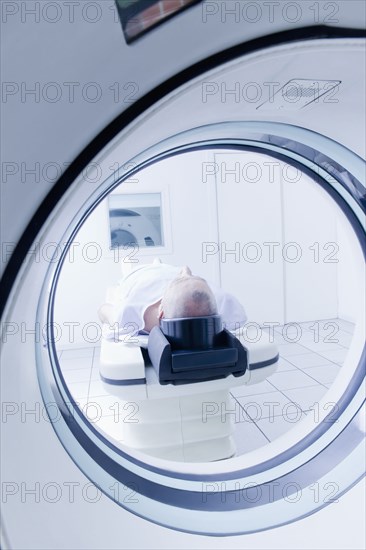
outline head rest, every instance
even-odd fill
[[[160,329],[171,345],[173,349],[212,349],[215,345],[216,336],[223,331],[221,316],[217,315],[211,315],[213,316],[166,319],[164,318],[160,319]]]

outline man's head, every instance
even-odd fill
[[[163,296],[160,307],[159,314],[160,319],[163,317],[168,319],[205,316],[217,314],[217,305],[214,295],[206,281],[200,277],[194,276],[189,268],[185,265],[178,277],[173,280],[168,286]]]

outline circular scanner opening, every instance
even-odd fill
[[[164,461],[183,463],[227,462],[226,471],[233,459],[251,457],[259,463],[271,455],[270,448],[282,449],[312,432],[325,419],[331,426],[339,414],[337,391],[342,384],[346,386],[352,378],[356,364],[348,359],[359,309],[358,246],[344,213],[315,180],[296,165],[252,150],[241,151],[225,147],[201,149],[172,156],[135,171],[127,180],[113,187],[90,213],[73,237],[59,273],[53,311],[54,340],[60,375],[70,396],[87,422],[116,448],[154,464]],[[145,347],[149,327],[138,322],[137,312],[155,304],[157,295],[187,265],[194,275],[205,278],[218,300],[231,300],[228,307],[220,307],[224,323],[249,351],[249,371],[241,378],[180,386],[160,386],[145,355],[146,374],[125,353],[131,348]],[[153,291],[159,277],[164,277],[164,285]],[[155,310],[151,324],[158,324]]]
[[[217,535],[255,532],[299,519],[335,500],[361,477],[359,454],[365,430],[361,422],[364,313],[360,306],[364,293],[363,264],[363,233],[360,195],[362,191],[360,159],[339,145],[303,129],[271,123],[228,123],[195,129],[168,139],[129,161],[125,169],[95,183],[92,195],[83,178],[74,187],[81,209],[68,212],[69,224],[49,272],[39,309],[40,319],[46,312],[48,351],[38,348],[38,373],[44,401],[56,401],[63,421],[53,423],[58,436],[80,469],[110,498],[139,516],[180,530]],[[115,314],[122,283],[147,266],[161,265],[156,261],[206,279],[214,292],[229,293],[247,320],[226,319],[228,328],[248,349],[252,365],[266,369],[247,368],[247,379],[215,380],[203,389],[199,384],[180,386],[154,384],[147,364],[142,366],[146,381],[141,378],[141,361],[135,361],[149,335],[134,333],[136,318],[125,323],[122,342],[109,341],[116,327],[102,324],[97,312],[103,302]],[[117,245],[112,241],[116,226],[123,232],[127,227],[134,241]],[[124,371],[125,383],[115,383],[109,367],[116,365]],[[101,162],[110,167],[114,147]],[[59,214],[72,205],[71,192]],[[314,501],[314,486],[321,491],[322,499]],[[261,345],[272,358],[269,362],[262,356]],[[230,512],[221,526],[221,511]],[[273,512],[269,518],[264,505],[271,505]],[[104,354],[105,342],[114,350]],[[124,362],[126,347],[132,355]],[[217,528],[211,522],[217,516]]]

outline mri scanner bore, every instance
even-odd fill
[[[150,545],[183,546],[299,547],[310,531],[314,533],[309,545],[347,547],[352,535],[360,543],[361,504],[359,480],[364,473],[364,432],[359,421],[364,409],[363,377],[364,335],[362,240],[364,180],[364,91],[361,76],[365,71],[362,2],[339,2],[337,20],[330,19],[327,2],[300,8],[300,21],[288,22],[280,5],[273,20],[263,17],[256,23],[231,16],[222,24],[227,2],[216,3],[217,14],[202,24],[201,11],[215,2],[195,6],[126,47],[118,23],[113,27],[104,16],[99,24],[43,24],[33,27],[34,13],[28,13],[25,28],[19,11],[7,25],[10,51],[22,49],[22,37],[29,47],[10,61],[9,81],[24,81],[28,91],[36,80],[85,83],[99,79],[104,91],[123,73],[123,81],[138,84],[134,105],[110,104],[108,91],[96,105],[86,105],[79,94],[74,105],[28,101],[20,107],[9,99],[9,160],[23,159],[26,166],[55,160],[73,162],[55,185],[22,185],[18,173],[6,188],[5,238],[18,244],[6,272],[7,301],[4,320],[32,330],[35,323],[47,328],[47,342],[10,334],[2,353],[2,386],[6,402],[43,405],[54,422],[23,422],[19,413],[3,425],[6,480],[34,488],[34,482],[75,481],[81,488],[88,480],[103,492],[95,507],[79,498],[78,503],[21,502],[17,495],[4,506],[5,535],[0,547],[110,547]],[[156,258],[171,265],[189,265],[191,269],[231,293],[243,304],[249,319],[238,335],[242,348],[273,345],[275,364],[244,370],[249,382],[221,386],[226,379],[209,380],[210,392],[198,393],[199,383],[154,385],[150,366],[141,363],[140,342],[108,342],[95,312],[123,275],[120,268],[149,264]],[[160,244],[144,229],[134,240],[152,238],[155,246],[130,246],[126,239],[113,239],[106,192],[122,196],[160,194]],[[341,82],[340,87],[304,108],[278,109],[276,101],[288,83]],[[141,518],[185,532],[216,535],[253,534],[245,538],[214,541],[147,525]],[[133,161],[138,169],[119,181],[109,175],[116,160],[123,167]],[[179,430],[164,430],[164,424],[176,429],[178,414],[171,415],[169,398],[181,405]],[[87,164],[101,166],[101,179],[86,180]],[[250,377],[270,365],[274,370],[260,382]],[[340,504],[306,518],[336,497]],[[138,499],[124,498],[132,480]],[[41,260],[32,255],[34,242],[40,241]],[[139,205],[132,199],[124,208],[134,213]],[[308,99],[313,90],[300,86],[301,96]],[[260,101],[253,101],[247,90],[259,91]],[[335,161],[344,167],[345,177],[335,168]],[[214,92],[204,99],[205,84]],[[99,4],[110,13],[111,1]],[[250,151],[263,154],[244,160]],[[249,365],[266,362],[255,356]],[[343,527],[352,514],[352,529]],[[304,174],[299,181],[295,161]],[[190,170],[196,154],[198,169]],[[272,84],[281,92],[272,97]],[[50,262],[41,254],[51,250]],[[326,155],[328,167],[317,157]],[[112,384],[122,380],[142,383]],[[169,177],[158,173],[165,167]]]
[[[230,459],[269,447],[285,434],[305,426],[309,433],[325,412],[336,415],[338,406],[331,398],[330,389],[341,375],[354,332],[358,298],[355,293],[353,255],[355,240],[348,222],[340,208],[310,176],[296,167],[263,153],[222,148],[205,148],[168,157],[139,170],[129,179],[115,186],[87,217],[72,241],[59,274],[53,312],[55,346],[61,374],[70,395],[89,422],[118,449],[139,454],[148,462],[157,458],[178,462],[203,462]],[[216,364],[203,380],[194,380],[191,369],[188,383],[160,384],[158,370],[152,366],[151,335],[137,333],[134,323],[126,318],[122,337],[120,327],[103,325],[97,315],[98,307],[106,301],[120,309],[123,282],[148,265],[189,266],[193,274],[205,278],[211,287],[230,293],[244,307],[247,319],[230,327],[230,333],[248,355],[246,367],[239,377],[228,373],[219,377]],[[126,232],[123,239],[113,238],[118,228]]]

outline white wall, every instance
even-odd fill
[[[284,323],[284,311],[283,262],[279,248],[282,248],[282,239],[281,180],[276,169],[272,182],[270,176],[270,166],[265,163],[272,163],[273,159],[264,155],[249,153],[226,152],[214,154],[217,168],[216,180],[218,205],[220,252],[220,267],[222,287],[231,292],[244,304],[249,320],[262,324],[266,322]],[[281,246],[274,249],[273,262],[270,254],[272,245],[263,243],[277,243]],[[228,250],[235,250],[236,254],[229,254]]]
[[[338,317],[338,294],[337,277],[338,255],[331,256],[332,251],[337,249],[337,238],[336,225],[337,207],[325,191],[305,174],[286,164],[266,155],[249,152],[224,152],[215,154],[216,177],[221,255],[220,269],[222,285],[225,289],[230,289],[245,305],[250,320],[262,324],[268,322],[279,323],[300,322]],[[227,250],[237,250],[239,255],[227,254]]]
[[[286,322],[299,322],[334,318],[338,316],[337,279],[337,267],[339,260],[336,227],[336,213],[337,207],[324,190],[304,173],[299,173],[295,168],[289,167],[283,170],[283,207],[284,241],[288,244],[294,242],[296,246],[289,246],[284,260],[285,312]]]

